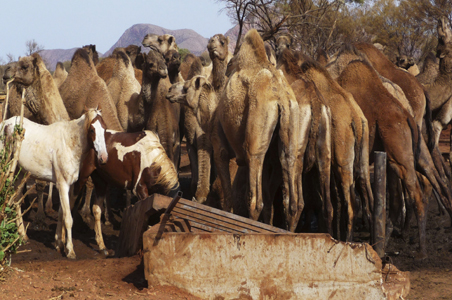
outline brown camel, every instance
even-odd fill
[[[209,55],[212,61],[212,72],[209,78],[218,96],[221,94],[224,87],[227,79],[225,74],[230,57],[229,56],[229,51],[228,47],[229,43],[229,38],[221,34],[217,34],[212,37],[208,40],[207,48],[209,52]]]
[[[433,52],[430,52],[425,59],[422,68],[421,72],[416,76],[416,79],[424,85],[432,83],[438,75],[439,69],[439,64],[438,60]]]
[[[175,39],[175,37],[169,34],[159,35],[161,36],[154,34],[147,34],[143,39],[142,44],[144,47],[148,47],[155,51],[157,51],[161,53],[161,54],[165,54],[168,50],[174,50],[178,51],[178,48]]]
[[[426,212],[422,194],[415,168],[417,162],[422,171],[438,193],[442,196],[443,203],[452,211],[452,203],[446,189],[443,194],[435,177],[440,177],[434,175],[435,169],[431,158],[427,166],[424,161],[431,156],[426,147],[422,150],[421,145],[423,141],[414,119],[386,89],[383,85],[373,67],[365,61],[354,60],[341,73],[338,79],[338,83],[352,94],[367,118],[369,126],[369,151],[383,151],[387,153],[389,167],[402,181],[407,191],[410,202],[415,206],[419,225],[420,247],[421,258],[427,256],[425,241]],[[395,219],[394,211],[390,216]]]
[[[115,64],[113,69],[112,76],[107,82],[107,86],[113,101],[115,103],[119,121],[124,131],[129,132],[141,131],[145,125],[143,100],[140,96],[141,86],[137,79],[135,78],[134,69],[130,59],[122,49],[117,48],[109,59],[113,59]]]
[[[84,108],[96,108],[100,105],[102,109],[102,116],[109,129],[119,131],[123,130],[117,116],[117,111],[105,82],[98,76],[93,62],[86,51],[83,49],[77,49],[73,56],[71,64],[71,68],[65,81],[59,88],[60,93],[70,118],[73,119],[78,118],[83,114]]]
[[[264,206],[263,199],[262,176],[264,159],[271,142],[274,133],[280,148],[280,159],[282,170],[286,227],[293,231],[297,225],[303,206],[303,201],[299,201],[296,180],[298,172],[295,168],[298,150],[298,128],[291,124],[299,124],[299,110],[297,100],[284,76],[268,61],[263,40],[255,29],[251,29],[245,36],[240,50],[236,56],[235,70],[229,78],[219,101],[217,116],[219,120],[213,139],[214,155],[217,171],[221,179],[224,196],[224,209],[230,211],[232,206],[230,177],[229,170],[229,159],[234,153],[239,169],[236,176],[236,182],[242,169],[246,170],[248,187],[247,204],[249,214],[252,219],[257,220]],[[212,54],[221,54],[221,50],[212,46],[225,44],[225,39],[220,35],[215,35],[209,42],[208,47],[213,63],[217,57]],[[214,79],[211,83],[215,90],[219,82]],[[278,123],[280,129],[275,132]],[[216,67],[214,63],[213,69],[215,74]]]
[[[369,138],[369,134],[367,121],[362,111],[354,99],[352,95],[343,89],[320,64],[312,60],[308,60],[302,64],[301,68],[307,79],[314,83],[324,97],[326,104],[331,110],[332,122],[332,154],[333,160],[332,168],[336,183],[341,189],[341,194],[344,201],[348,217],[346,236],[346,240],[351,242],[353,234],[353,225],[355,214],[355,205],[354,182],[356,181],[359,193],[363,202],[367,219],[371,219],[369,208],[373,208],[373,197],[370,186],[369,163],[368,156]]]
[[[414,76],[417,76],[420,72],[418,66],[417,66],[413,57],[409,57],[405,55],[401,55],[396,57],[396,65],[401,68],[406,70],[409,73]]]
[[[282,35],[277,38],[276,43],[276,57],[279,57],[284,49],[289,49],[293,51],[293,54],[297,60],[299,67],[302,63],[308,59],[310,58],[304,54],[300,51],[293,49],[292,45],[293,41],[293,40],[291,36]]]
[[[173,83],[184,81],[184,79],[181,73],[181,67],[182,65],[180,59],[180,55],[178,51],[174,50],[168,50],[164,55],[164,57],[167,67],[169,79],[172,85]]]
[[[62,62],[58,62],[56,66],[56,68],[53,75],[53,78],[58,89],[60,87],[62,83],[66,80],[68,73],[65,69],[63,64]]]
[[[315,54],[315,58],[317,62],[321,65],[325,67],[328,63],[330,58],[329,57],[326,51],[322,48],[318,48]]]
[[[176,103],[173,104],[166,100],[166,95],[171,85],[168,76],[167,68],[163,55],[156,51],[151,50],[147,55],[144,65],[143,80],[141,95],[144,101],[145,109],[146,130],[154,131],[159,137],[160,141],[168,156],[174,164],[177,170],[179,166],[180,154],[180,134],[179,130],[180,112],[180,104]]]
[[[380,75],[400,86],[409,102],[413,110],[416,122],[419,128],[423,129],[423,120],[425,115],[425,124],[428,136],[428,142],[427,144],[430,150],[434,150],[435,142],[432,124],[430,102],[424,89],[414,76],[402,70],[396,66],[380,51],[373,45],[366,43],[356,43],[354,45],[357,49],[365,54],[371,64]]]
[[[142,65],[146,56],[146,54],[141,52],[141,47],[136,45],[130,45],[124,48],[124,49],[127,55],[129,56],[132,63],[133,67],[134,68],[142,70]]]
[[[307,174],[316,164],[319,176],[317,178],[319,183],[322,206],[323,217],[326,222],[327,231],[332,235],[333,210],[330,195],[331,151],[331,130],[332,126],[331,121],[331,113],[322,96],[314,84],[305,80],[297,61],[291,50],[285,49],[281,51],[277,62],[277,68],[282,71],[290,84],[297,98],[298,103],[300,108],[308,104],[310,114],[310,118],[304,118],[307,132],[307,145],[301,145],[307,148],[305,151],[301,147],[298,159],[298,164],[297,168]]]

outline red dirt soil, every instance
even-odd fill
[[[173,286],[149,286],[145,280],[142,259],[139,255],[122,258],[106,258],[98,252],[93,230],[81,218],[75,211],[74,215],[73,239],[77,260],[69,260],[55,250],[53,243],[56,226],[56,214],[47,217],[44,222],[38,226],[31,224],[28,230],[29,242],[19,248],[19,253],[12,256],[11,268],[0,280],[0,299],[124,299],[197,300],[201,299]],[[419,262],[415,261],[414,256],[418,243],[417,224],[413,217],[410,233],[406,241],[401,238],[391,238],[387,251],[391,260],[398,269],[411,272],[411,290],[407,299],[452,299],[452,231],[448,215],[438,215],[437,201],[431,198],[427,224],[427,240],[429,259]],[[115,249],[118,241],[121,216],[121,210],[117,209],[112,211],[115,219],[112,226],[102,225],[105,243],[108,249]],[[183,170],[182,175],[186,177],[188,172],[188,160],[185,154],[181,163]],[[37,205],[25,217],[25,221],[29,222],[33,220]],[[54,209],[58,208],[58,191],[54,190]]]

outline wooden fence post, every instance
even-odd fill
[[[386,208],[386,164],[387,158],[385,152],[375,151],[374,178],[374,192],[373,190],[374,198],[373,225],[373,239],[372,243],[375,251],[377,252],[380,257],[384,257],[385,251],[385,242]]]

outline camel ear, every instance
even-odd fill
[[[174,39],[175,38],[171,36],[168,40],[170,46],[173,42],[175,42]]]
[[[97,111],[101,112],[102,109],[100,103],[99,103],[96,109]]]
[[[92,45],[91,47],[93,52],[96,52],[96,45]]]
[[[196,78],[195,81],[195,86],[196,90],[201,89],[205,82],[205,77],[201,76],[200,76]]]

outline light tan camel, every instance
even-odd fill
[[[174,164],[177,170],[179,166],[180,156],[180,134],[179,130],[180,110],[180,104],[176,103],[173,104],[166,100],[166,95],[171,85],[168,77],[168,73],[164,58],[159,52],[151,50],[148,54],[144,63],[143,82],[141,96],[144,100],[145,110],[146,130],[154,131],[159,137],[160,141],[168,156]]]
[[[120,131],[124,131],[118,119],[116,108],[114,104],[105,82],[98,76],[93,62],[86,51],[82,49],[77,49],[72,58],[71,67],[68,76],[64,83],[59,88],[60,93],[70,118],[73,119],[78,118],[83,114],[84,108],[96,108],[101,105],[103,118],[109,129]]]
[[[62,62],[58,62],[56,66],[56,68],[53,75],[53,78],[58,89],[60,87],[62,83],[66,80],[68,73],[65,69],[63,64]]]
[[[178,51],[178,48],[176,42],[175,37],[169,34],[159,35],[161,36],[154,34],[147,34],[143,39],[142,44],[144,47],[148,47],[155,51],[157,51],[161,53],[161,54],[165,54],[168,50],[174,50]]]
[[[291,50],[287,48],[280,52],[277,62],[277,68],[282,71],[290,84],[298,100],[299,107],[309,105],[310,117],[304,117],[308,137],[307,141],[307,145],[303,145],[306,149],[301,148],[299,153],[297,169],[302,170],[304,174],[310,172],[315,165],[318,172],[317,177],[313,174],[308,175],[308,177],[316,177],[311,180],[319,182],[319,191],[323,217],[326,222],[326,228],[331,235],[333,234],[332,228],[333,216],[333,208],[330,196],[330,181],[332,153],[331,144],[331,114],[330,110],[325,104],[323,97],[313,83],[305,80],[297,61]]]
[[[217,34],[212,37],[208,40],[207,48],[209,52],[209,55],[212,61],[212,71],[210,77],[208,78],[211,82],[213,86],[216,91],[218,96],[221,94],[224,87],[227,79],[225,74],[230,57],[228,48],[229,42],[229,37],[226,37],[221,34]]]
[[[117,48],[109,59],[114,59],[114,66],[112,76],[107,83],[107,87],[114,103],[115,103],[119,121],[124,131],[129,132],[141,131],[145,125],[143,100],[140,96],[141,86],[137,79],[135,78],[134,69],[130,59],[127,55],[124,50]]]
[[[438,29],[437,27],[438,37],[437,56],[440,60],[439,65],[439,73],[432,83],[425,85],[431,99],[432,109],[434,112],[434,117],[433,126],[435,133],[435,142],[438,144],[441,130],[449,124],[452,118],[452,32],[447,25],[447,20],[442,18],[438,22]]]
[[[113,70],[115,66],[116,61],[114,57],[115,51],[125,51],[125,48],[123,48],[117,47],[109,57],[105,58],[99,63],[96,65],[96,69],[98,76],[102,78],[106,83],[110,80],[113,75]],[[142,83],[142,70],[135,68],[134,69],[134,75],[140,84]]]
[[[283,75],[268,61],[263,40],[256,30],[252,29],[246,34],[241,48],[236,57],[235,71],[231,75],[220,98],[217,114],[219,120],[213,140],[215,164],[222,183],[224,198],[224,209],[230,212],[232,205],[229,166],[230,151],[231,147],[239,166],[238,175],[244,167],[247,173],[248,193],[246,201],[250,217],[257,220],[264,206],[263,201],[262,175],[265,156],[271,142],[272,136],[276,132],[278,142],[280,146],[280,160],[283,171],[283,184],[286,221],[286,227],[293,231],[297,225],[303,206],[303,201],[299,202],[296,182],[297,172],[295,168],[298,150],[298,128],[292,124],[299,124],[299,112],[298,103],[292,90]],[[216,44],[224,44],[222,37],[218,35],[209,40],[209,45]],[[212,85],[216,91],[217,80],[212,80]],[[274,131],[279,123],[279,132]],[[217,58],[211,55],[212,61]],[[213,53],[220,51],[216,48]]]
[[[302,64],[301,69],[307,79],[314,83],[319,90],[325,100],[325,104],[331,109],[332,123],[332,170],[344,201],[348,216],[346,236],[346,241],[351,241],[353,236],[353,224],[355,216],[355,181],[363,203],[368,220],[370,221],[371,217],[368,209],[373,207],[373,195],[370,186],[369,163],[368,151],[369,143],[369,131],[367,121],[362,111],[354,99],[352,95],[343,89],[320,64],[312,60],[308,60]]]

